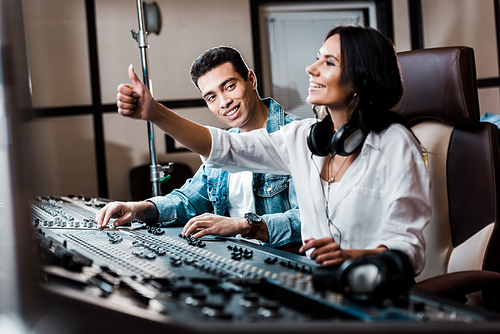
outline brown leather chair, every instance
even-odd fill
[[[459,300],[467,296],[468,303],[492,310],[500,311],[500,239],[499,223],[500,185],[500,130],[494,124],[480,122],[474,54],[473,49],[466,47],[444,47],[398,53],[404,84],[403,100],[393,109],[406,117],[414,132],[428,152],[431,179],[432,213],[431,223],[423,230],[426,242],[426,264],[422,272],[416,279],[415,289],[434,293]]]

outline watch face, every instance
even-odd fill
[[[250,222],[248,223],[252,224],[254,223],[259,225],[260,224],[262,220],[260,216],[254,213],[246,213],[245,216],[245,218]]]
[[[249,227],[248,231],[243,235],[241,235],[245,238],[250,238],[252,239],[256,237],[257,232],[261,226],[262,224],[262,218],[256,214],[254,213],[247,213],[244,215],[246,220],[248,221]]]

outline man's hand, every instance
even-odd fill
[[[152,96],[146,87],[139,79],[136,74],[132,65],[130,65],[128,69],[128,74],[132,84],[122,84],[118,86],[117,103],[118,111],[121,115],[137,119],[153,121],[154,115],[154,108],[157,103]]]
[[[171,110],[156,101],[146,87],[139,79],[135,73],[132,64],[128,69],[128,74],[132,84],[122,84],[118,86],[117,102],[118,112],[123,116],[135,119],[149,121],[155,125],[192,151],[206,157],[210,154],[212,138],[209,129],[196,123],[186,119],[176,114]]]
[[[183,228],[182,234],[186,236],[192,235],[195,238],[199,238],[205,235],[215,235],[229,237],[244,233],[248,230],[248,223],[246,219],[242,217],[235,217],[237,218],[221,216],[210,213],[205,213],[190,219]]]
[[[150,202],[112,202],[109,203],[97,213],[96,218],[97,228],[102,229],[106,226],[111,218],[117,218],[113,224],[115,227],[123,225],[131,222],[136,218],[141,220],[145,220],[144,212],[148,207],[154,205]]]

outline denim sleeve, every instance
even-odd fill
[[[289,244],[302,244],[301,231],[301,226],[300,217],[296,195],[292,179],[289,180],[289,200],[291,209],[283,213],[266,214],[261,216],[266,223],[270,239],[269,243],[262,243],[262,245],[272,247],[280,247]]]
[[[200,214],[213,211],[213,206],[208,198],[207,187],[207,178],[204,165],[202,165],[191,179],[188,179],[184,185],[179,189],[177,189],[166,195],[153,197],[147,200],[154,204],[158,210],[159,216],[158,220],[164,227],[171,226],[183,226],[191,218]]]

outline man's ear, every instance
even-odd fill
[[[255,89],[256,91],[257,85],[257,81],[255,73],[254,74],[253,70],[250,70],[248,71],[247,80],[251,82],[253,89]]]

